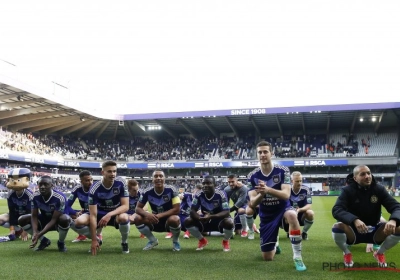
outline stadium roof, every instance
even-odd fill
[[[345,131],[351,133],[359,131],[372,131],[378,133],[382,131],[397,131],[400,121],[400,108],[393,108],[362,110],[295,112],[276,114],[213,116],[196,117],[130,120],[122,121],[98,118],[89,114],[39,96],[4,83],[0,83],[0,126],[4,129],[15,132],[28,133],[35,133],[43,135],[55,134],[64,136],[71,135],[84,138],[88,137],[98,139],[131,139],[138,136],[142,137],[146,136],[158,139],[167,135],[174,137],[181,135],[190,135],[196,138],[209,135],[217,137],[223,133],[237,135],[241,137],[257,133],[263,137],[270,136],[316,134]],[[371,118],[375,118],[374,123]],[[161,130],[156,129],[161,126]]]

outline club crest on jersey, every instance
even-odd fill
[[[218,206],[220,205],[218,200],[214,200],[213,203],[213,205],[216,209],[216,207],[220,207]]]
[[[52,211],[54,211],[56,208],[55,204],[49,204],[49,209]]]
[[[113,188],[113,193],[114,195],[118,195],[120,192],[119,188]]]
[[[299,200],[304,200],[305,198],[305,196],[301,194],[300,196],[299,194]]]
[[[273,183],[278,184],[280,181],[280,176],[278,175],[274,175],[272,178]]]
[[[170,199],[168,195],[163,195],[162,198],[164,202],[168,202]]]
[[[370,199],[371,203],[377,203],[378,201],[378,199],[376,195],[372,195]]]

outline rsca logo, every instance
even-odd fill
[[[79,162],[75,162],[65,161],[64,164],[65,166],[76,167],[80,167]]]
[[[174,164],[172,163],[158,163],[157,166],[157,168],[174,168]]]
[[[212,162],[208,163],[205,163],[205,167],[223,167],[223,163],[219,162]]]
[[[309,161],[305,161],[305,165],[314,166],[325,166],[326,164],[324,160],[311,160]]]

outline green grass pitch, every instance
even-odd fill
[[[308,271],[298,273],[293,266],[291,245],[284,232],[280,230],[280,245],[283,253],[276,255],[274,262],[266,262],[262,260],[257,235],[255,240],[250,240],[236,236],[231,242],[231,252],[223,252],[221,244],[222,237],[208,237],[209,245],[202,251],[196,251],[197,241],[192,236],[189,240],[183,239],[183,232],[180,239],[182,248],[181,252],[173,252],[171,239],[164,239],[165,233],[156,234],[159,240],[159,246],[149,251],[141,251],[148,240],[139,238],[139,234],[136,228],[132,225],[129,240],[130,254],[122,254],[121,249],[119,231],[111,227],[105,228],[103,234],[104,244],[97,256],[91,256],[88,252],[90,241],[75,243],[70,242],[78,235],[71,230],[68,235],[66,241],[68,252],[60,253],[57,249],[57,232],[52,232],[46,235],[52,240],[52,245],[42,252],[35,252],[29,249],[30,242],[17,241],[0,243],[1,279],[140,279],[231,279],[373,279],[379,277],[383,279],[400,279],[400,273],[390,271],[330,271],[325,267],[326,263],[339,263],[343,261],[342,254],[332,240],[331,229],[334,220],[331,214],[331,209],[336,197],[313,197],[313,209],[316,215],[314,224],[309,232],[309,240],[303,242],[303,259]],[[351,247],[355,262],[363,264],[375,263],[371,253],[365,253],[365,243]],[[386,259],[400,269],[400,244],[386,253]],[[2,199],[0,203],[0,213],[7,212],[6,200]],[[8,230],[0,226],[0,236],[8,234]],[[388,214],[384,212],[384,217],[388,219]]]

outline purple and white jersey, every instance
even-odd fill
[[[9,192],[7,200],[9,212],[9,221],[10,225],[18,225],[18,218],[22,215],[28,214],[31,213],[31,202],[33,198],[33,194],[31,190],[27,189],[24,189],[21,195],[17,195],[17,191],[13,190]]]
[[[274,165],[270,174],[263,174],[260,167],[257,168],[248,174],[248,185],[249,191],[255,190],[255,186],[259,185],[259,180],[264,181],[267,186],[273,188],[277,190],[281,190],[282,184],[290,184],[290,172],[288,168],[284,166],[278,165]],[[282,200],[272,196],[267,193],[263,198],[259,206],[259,213],[260,219],[267,220],[271,220],[279,214],[277,213],[282,213],[287,208],[291,206],[289,200]]]
[[[50,198],[46,200],[43,197],[40,193],[35,193],[31,203],[32,205],[32,209],[38,209],[41,215],[46,216],[44,217],[51,218],[53,215],[54,211],[59,211],[57,212],[65,213],[66,209],[66,203],[67,199],[65,195],[61,192],[53,189]]]
[[[181,214],[189,216],[190,214],[192,203],[194,195],[193,193],[188,192],[184,192],[183,195],[183,197],[181,201],[180,210],[180,214]]]
[[[134,196],[129,196],[129,209],[127,213],[130,215],[134,214],[135,213],[136,205],[137,207],[137,202],[138,202],[141,195],[141,193],[138,189],[137,194],[137,195],[133,197]]]
[[[290,202],[292,206],[296,207],[301,208],[307,205],[308,204],[312,204],[312,198],[311,193],[309,187],[302,185],[298,193],[295,193],[292,187],[291,191]]]
[[[116,177],[113,184],[110,188],[106,188],[101,181],[94,183],[91,187],[89,191],[89,205],[97,205],[98,213],[99,214],[103,215],[114,210],[120,206],[121,206],[121,198],[129,197],[128,189],[126,184],[126,180],[120,177]]]
[[[74,188],[68,198],[68,200],[67,202],[69,207],[72,209],[72,205],[73,205],[76,199],[78,199],[80,205],[83,210],[87,212],[88,210],[89,212],[89,206],[88,202],[89,198],[89,192],[85,192],[85,191],[81,185],[74,187]]]
[[[223,211],[229,211],[230,210],[227,196],[225,192],[221,190],[215,189],[215,193],[214,194],[211,198],[207,198],[205,194],[202,190],[196,193],[192,202],[192,206],[191,209],[197,211],[200,209],[203,214],[207,213],[206,212],[211,214],[215,214],[219,213]]]
[[[153,187],[148,188],[144,190],[143,194],[139,197],[139,202],[143,204],[149,203],[151,209],[153,214],[157,214],[160,213],[165,212],[172,209],[174,204],[180,202],[177,190],[173,186],[165,185],[162,193],[158,194]]]

